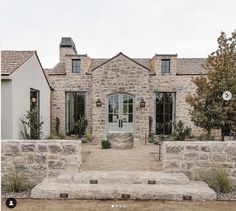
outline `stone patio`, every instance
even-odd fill
[[[91,152],[84,161],[82,165],[82,171],[86,170],[101,171],[115,171],[119,170],[134,171],[154,171],[161,170],[161,162],[157,159],[159,159],[159,145],[149,144],[145,145],[137,140],[135,140],[134,147],[131,149],[124,150],[118,149],[101,149],[101,145],[97,145],[85,144],[82,147],[83,154],[89,154],[86,152]]]

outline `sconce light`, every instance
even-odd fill
[[[145,102],[142,98],[140,102],[140,107],[145,107]]]
[[[96,102],[96,106],[99,107],[103,106],[102,105],[102,103],[100,99],[99,98]]]
[[[38,99],[34,97],[31,99],[34,104],[37,100]]]

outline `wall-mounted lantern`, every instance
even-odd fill
[[[142,98],[140,102],[140,106],[141,108],[145,107],[145,102]]]
[[[96,106],[99,107],[103,106],[102,105],[102,103],[100,99],[99,98],[96,102]]]
[[[37,98],[36,97],[32,97],[31,99],[34,104],[37,100]]]

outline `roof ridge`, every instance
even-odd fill
[[[37,50],[1,50],[1,52],[37,52]]]
[[[121,55],[125,57],[130,60],[146,69],[151,72],[151,69],[150,69],[142,64],[136,61],[132,58],[128,56],[121,52],[120,52],[114,56],[106,61],[105,61],[101,64],[94,68],[90,70],[92,72],[98,68],[112,60]]]

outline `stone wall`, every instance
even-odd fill
[[[87,75],[86,72],[88,68],[88,59],[84,56],[79,56],[75,57],[71,56],[65,61],[66,71],[66,75],[49,75],[48,77],[50,85],[55,89],[52,92],[51,106],[52,116],[52,130],[55,131],[56,123],[56,117],[60,118],[60,133],[66,133],[65,128],[66,117],[65,116],[65,106],[66,102],[65,97],[65,93],[69,91],[73,91],[84,92],[86,97],[85,98],[85,115],[88,121],[88,131],[92,131],[92,118],[91,113],[92,115],[91,92],[91,75]],[[72,63],[71,59],[76,59],[74,58],[81,59],[81,71],[79,74],[71,72],[72,68]]]
[[[106,125],[107,119],[106,111],[107,103],[107,96],[118,93],[125,93],[134,96],[134,131],[135,137],[143,139],[148,132],[149,120],[148,114],[150,113],[150,105],[152,102],[150,98],[151,94],[149,84],[149,71],[133,61],[121,54],[118,55],[110,61],[94,70],[92,74],[93,75],[92,92],[93,99],[92,100],[92,104],[95,105],[98,98],[102,101],[102,107],[93,107],[92,115],[93,121],[93,132],[100,140],[106,138],[107,129]],[[146,103],[145,108],[140,108],[140,102],[142,98]]]
[[[82,161],[81,146],[81,142],[77,140],[73,141],[67,140],[1,140],[1,148],[2,152],[1,157],[1,167],[3,184],[8,174],[13,171],[17,172],[32,183],[35,184],[41,181],[46,177],[51,177],[56,176],[62,173],[69,172],[79,172],[81,168]]]
[[[232,180],[236,182],[236,142],[230,141],[225,142],[215,141],[209,141],[205,142],[201,141],[191,141],[193,142],[188,141],[184,142],[180,141],[171,142],[165,141],[161,148],[161,156],[164,170],[182,171],[187,175],[191,177],[195,177],[199,171],[210,167],[214,165],[223,165],[227,170],[232,179]]]

